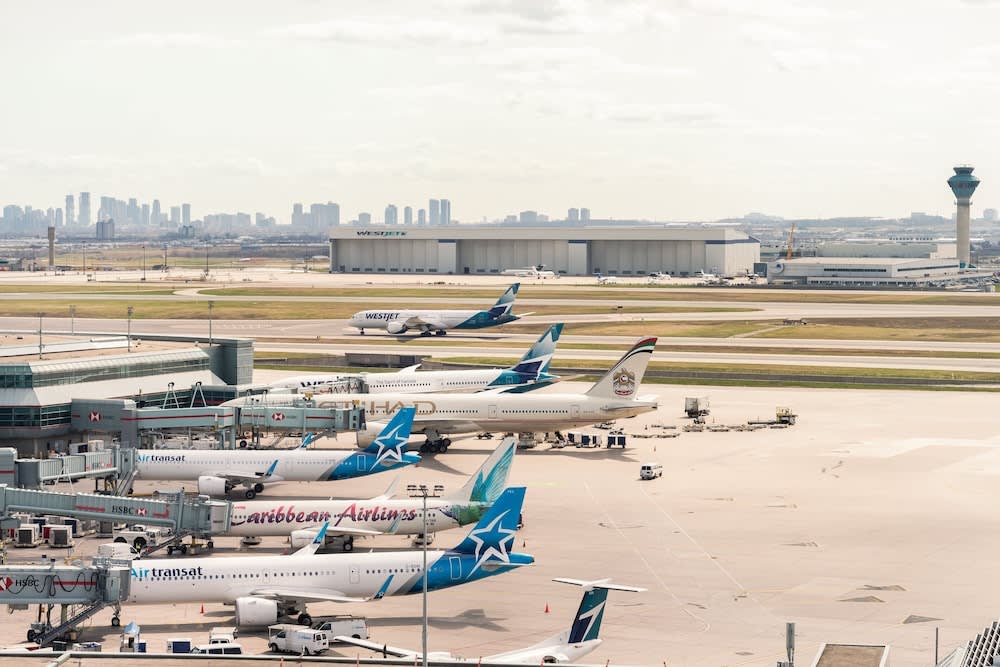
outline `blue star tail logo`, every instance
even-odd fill
[[[391,430],[379,435],[373,442],[378,448],[373,466],[384,465],[391,465],[391,463],[402,463],[408,438],[402,437],[399,433],[403,426],[399,425]],[[390,464],[382,463],[385,461],[390,461]]]
[[[510,549],[513,545],[516,530],[504,528],[501,524],[503,517],[509,514],[509,509],[498,516],[486,526],[472,531],[467,537],[476,544],[475,554],[476,562],[469,574],[470,577],[484,564],[493,560],[506,564],[510,564]]]

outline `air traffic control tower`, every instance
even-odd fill
[[[957,210],[957,252],[960,268],[967,268],[970,263],[970,218],[971,198],[981,180],[972,174],[974,168],[967,165],[954,166],[955,174],[947,180],[956,198]]]

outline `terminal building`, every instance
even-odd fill
[[[918,258],[854,257],[808,257],[781,260],[767,264],[767,278],[771,284],[850,286],[881,286],[914,287],[927,285],[934,282],[953,279],[959,276],[961,266],[957,258]]]
[[[680,276],[693,275],[699,271],[728,275],[748,274],[760,259],[760,241],[730,226],[694,226],[615,223],[604,224],[535,226],[517,225],[454,225],[431,227],[402,227],[393,225],[334,228],[330,236],[330,273],[402,273],[468,275],[499,274],[505,270],[541,265],[559,275],[643,275],[654,272],[665,272]]]

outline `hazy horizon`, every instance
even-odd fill
[[[244,2],[147,4],[9,3],[0,10],[0,57],[8,64],[0,140],[0,203],[60,207],[66,194],[90,191],[94,213],[99,195],[192,204],[196,217],[215,212],[262,211],[288,223],[292,202],[340,202],[344,222],[367,210],[379,221],[386,205],[426,207],[428,197],[451,199],[454,219],[470,223],[530,209],[561,219],[569,207],[588,207],[596,219],[715,220],[757,211],[788,218],[863,216],[905,217],[911,210],[949,216],[955,207],[946,182],[953,164],[971,163],[983,181],[973,200],[974,211],[1000,206],[1000,157],[989,149],[1000,133],[992,117],[1000,97],[1000,78],[992,71],[999,48],[1000,2],[985,0],[866,3],[711,0],[618,1],[462,0],[417,4],[393,1],[362,4],[302,0],[283,4]]]

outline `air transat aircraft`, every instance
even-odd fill
[[[199,494],[224,495],[237,486],[245,487],[245,498],[252,499],[268,484],[285,481],[321,481],[345,479],[383,472],[418,463],[419,455],[406,451],[415,412],[414,408],[399,411],[363,451],[293,449],[287,450],[136,450],[136,478],[151,480],[197,480]]]
[[[361,334],[365,334],[365,329],[383,329],[392,334],[402,334],[412,330],[419,330],[422,336],[436,335],[443,336],[451,329],[477,329],[495,326],[515,321],[526,315],[513,315],[511,311],[519,288],[519,283],[513,283],[504,293],[491,309],[484,311],[452,310],[369,310],[355,313],[348,322],[349,325],[359,329]]]
[[[292,548],[299,548],[313,541],[324,522],[329,523],[325,534],[328,543],[338,538],[344,551],[353,551],[355,538],[388,534],[417,535],[424,533],[423,498],[392,499],[397,479],[383,495],[367,500],[316,500],[282,501],[262,500],[233,503],[229,536],[291,536]],[[428,497],[426,501],[427,512],[426,527],[429,544],[436,532],[470,524],[480,520],[505,487],[516,450],[516,438],[506,438],[459,490],[439,497]]]
[[[317,405],[333,408],[360,406],[365,408],[368,428],[377,428],[378,420],[390,418],[398,410],[405,407],[416,407],[413,431],[424,435],[427,439],[420,451],[443,452],[451,443],[448,434],[493,431],[523,433],[550,432],[634,416],[654,410],[659,406],[656,396],[639,397],[637,393],[656,343],[656,338],[645,338],[636,343],[605,375],[583,394],[553,393],[544,390],[526,393],[487,391],[470,394],[442,394],[428,395],[397,393],[373,396],[364,394],[333,394],[314,397]],[[365,438],[364,432],[359,432],[359,438]]]
[[[269,385],[270,390],[294,390],[301,394],[307,391],[322,393],[325,385],[330,385],[352,377],[363,377],[371,394],[394,392],[418,393],[467,392],[498,388],[518,388],[522,390],[530,390],[546,386],[558,380],[558,376],[549,374],[548,370],[564,325],[560,323],[551,326],[529,349],[517,364],[505,369],[488,369],[441,371],[416,371],[417,365],[395,373],[372,373],[331,375],[314,374],[285,378]],[[272,394],[261,401],[270,401]]]
[[[569,629],[528,647],[503,653],[473,658],[462,658],[447,652],[428,652],[428,659],[435,662],[494,663],[529,664],[533,665],[570,662],[574,663],[600,646],[604,642],[599,637],[600,630],[609,590],[642,592],[647,589],[609,583],[610,579],[592,581],[558,578],[553,581],[581,586],[584,590],[580,605]],[[336,641],[370,649],[385,657],[422,658],[422,653],[346,636],[335,636]]]
[[[237,625],[262,626],[273,624],[281,617],[297,614],[299,623],[310,624],[312,620],[304,606],[311,601],[364,602],[388,596],[421,593],[425,574],[422,567],[422,552],[416,550],[341,554],[316,554],[325,539],[325,525],[311,544],[289,556],[221,557],[174,559],[145,559],[132,561],[129,602],[139,604],[190,602],[234,604]],[[489,510],[462,541],[452,549],[427,551],[427,590],[433,591],[467,583],[506,572],[534,562],[532,555],[513,552],[517,526],[525,491],[524,487],[506,489]]]

